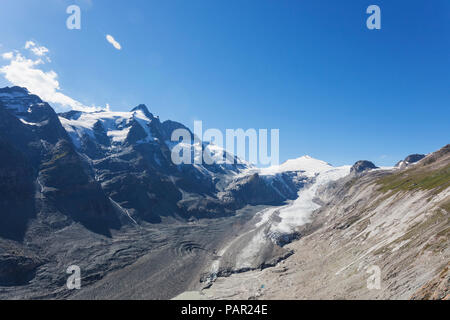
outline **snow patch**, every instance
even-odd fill
[[[297,159],[288,160],[284,163],[280,165],[260,169],[260,175],[273,175],[282,173],[287,172],[291,172],[300,171],[304,172],[304,176],[313,177],[317,174],[323,172],[333,169],[333,166],[323,161],[313,158],[309,156],[304,156]]]
[[[150,141],[153,139],[149,125],[152,120],[146,117],[143,111],[139,110],[131,112],[114,112],[110,111],[88,112],[84,112],[76,119],[67,119],[63,117],[59,117],[63,126],[69,134],[76,146],[80,148],[81,140],[84,136],[88,136],[95,141],[94,126],[100,122],[108,137],[110,137],[113,144],[120,144],[125,141],[131,128],[131,123],[134,119],[143,128],[146,133],[146,138],[140,141],[141,143]]]

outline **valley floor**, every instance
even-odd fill
[[[78,224],[72,225],[58,232],[50,243],[43,237],[32,237],[40,241],[33,244],[36,251],[42,250],[41,264],[34,277],[27,285],[0,287],[0,299],[170,299],[187,290],[200,290],[204,285],[200,281],[203,272],[216,259],[220,246],[245,231],[246,224],[255,214],[265,208],[256,206],[241,209],[236,216],[185,223],[174,221],[167,221],[163,224],[135,226],[114,232],[111,239],[88,232]],[[66,272],[67,267],[72,265],[80,266],[82,279],[81,289],[71,291],[66,288],[66,281],[69,276]],[[19,248],[9,241],[0,243],[1,247],[18,252]],[[33,226],[30,232],[35,234],[43,231],[37,226]]]

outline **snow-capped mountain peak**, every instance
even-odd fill
[[[31,106],[43,106],[44,104],[38,96],[30,94],[27,89],[21,87],[16,86],[12,87],[0,88],[0,99],[3,105],[8,109],[16,113],[25,113],[29,112]]]
[[[143,112],[143,113],[147,118],[151,120],[155,118],[153,114],[149,111],[146,105],[142,104],[139,105],[131,110],[132,112],[139,111]]]
[[[295,172],[302,171],[307,176],[314,176],[319,173],[329,170],[333,168],[330,164],[321,160],[316,159],[307,155],[296,159],[292,159],[285,162],[283,164],[261,169],[261,175],[271,175],[280,174],[286,172]]]
[[[99,112],[81,112],[77,111],[60,114],[60,120],[66,130],[69,134],[77,148],[81,146],[81,140],[87,137],[92,139],[98,143],[99,131],[105,134],[111,141],[111,145],[124,143],[127,138],[133,125],[138,124],[145,132],[145,137],[144,139],[147,143],[153,139],[149,125],[155,119],[145,106],[140,106],[129,112],[97,111]]]

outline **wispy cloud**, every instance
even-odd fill
[[[14,55],[14,53],[12,52],[7,52],[3,54],[2,53],[2,58],[6,60],[10,60],[13,59]]]
[[[115,49],[120,50],[122,49],[121,44],[114,39],[114,37],[108,34],[107,36],[106,34],[106,40],[113,45]]]
[[[13,85],[27,88],[30,92],[39,96],[45,101],[59,105],[63,108],[69,108],[74,110],[87,111],[89,112],[101,110],[103,108],[95,107],[89,107],[70,97],[61,92],[61,88],[58,79],[58,75],[54,70],[46,71],[42,70],[42,66],[47,63],[43,60],[49,52],[47,48],[36,45],[33,41],[28,41],[24,47],[34,53],[39,58],[35,59],[27,58],[24,54],[18,51],[5,52],[0,56],[9,63],[0,67],[0,73]],[[47,62],[51,62],[48,58]]]
[[[27,41],[25,45],[25,49],[27,49],[34,53],[35,55],[40,57],[44,56],[49,52],[48,48],[47,48],[43,46],[38,46],[35,42],[31,41]]]

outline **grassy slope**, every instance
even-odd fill
[[[399,171],[381,178],[377,180],[377,184],[380,186],[379,191],[384,192],[389,192],[394,193],[402,191],[425,190],[430,190],[435,195],[440,193],[450,187],[450,144],[440,150],[429,156],[416,165],[415,165],[408,169]],[[450,211],[450,199],[447,198],[440,206],[440,207],[448,212]]]
[[[434,170],[427,170],[428,168],[424,167],[414,168],[389,175],[378,180],[377,183],[381,186],[379,190],[383,192],[394,191],[406,191],[418,189],[427,190],[435,189],[437,194],[450,186],[450,164],[448,164],[442,168]]]

